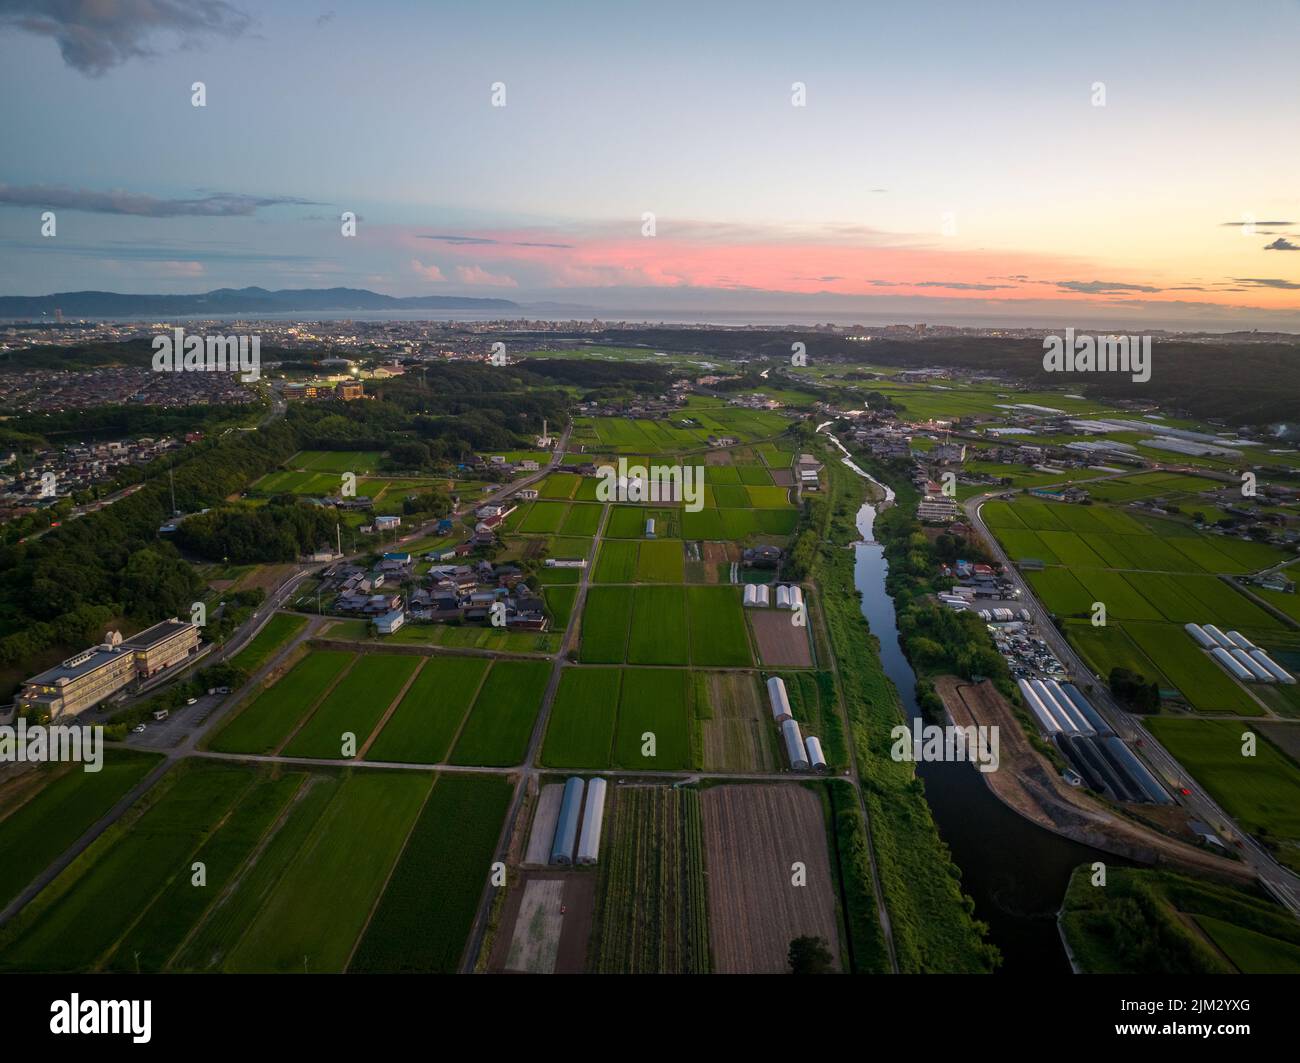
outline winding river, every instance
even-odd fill
[[[1055,921],[1072,869],[1081,863],[1115,858],[1042,829],[1008,808],[992,793],[973,766],[966,763],[924,763],[917,768],[926,786],[926,796],[941,834],[962,874],[963,889],[975,900],[976,916],[990,925],[991,937],[1003,954],[1003,973],[1070,973]],[[883,547],[872,539],[877,506],[869,501],[860,508],[856,520],[863,541],[855,545],[855,585],[861,594],[862,612],[879,641],[882,666],[896,687],[909,719],[922,716],[916,698],[916,677],[899,644],[894,604],[885,587],[888,566]],[[844,464],[884,492],[882,507],[894,502],[894,492],[861,469],[838,440],[827,432],[828,439],[843,453]]]

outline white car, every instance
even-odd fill
[[[186,700],[186,706],[191,706],[197,703],[197,699],[192,697]]]
[[[133,728],[133,733],[139,734],[146,730],[146,725],[142,723]]]

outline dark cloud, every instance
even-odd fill
[[[1289,221],[1270,220],[1253,222],[1239,221],[1220,223],[1225,227],[1265,226],[1288,226],[1296,223]]]
[[[1162,290],[1153,286],[1093,280],[1091,281],[1060,281],[1056,282],[1058,288],[1062,290],[1085,294],[1107,294],[1131,292],[1156,293]]]
[[[203,217],[252,216],[259,208],[282,205],[320,205],[313,201],[290,197],[262,197],[239,194],[215,193],[192,199],[166,199],[120,191],[101,192],[41,185],[31,186],[16,186],[0,184],[0,205],[81,211],[95,213],[150,217],[198,216]]]
[[[516,241],[503,241],[491,238],[456,235],[438,234],[417,234],[419,238],[428,240],[448,243],[459,246],[500,246],[569,249],[575,246],[571,244],[542,242]]]
[[[67,65],[94,78],[129,60],[159,54],[150,42],[159,34],[177,36],[181,47],[190,47],[209,36],[240,37],[253,23],[251,16],[221,0],[27,0],[0,0],[0,27],[54,39]]]
[[[1015,285],[973,283],[969,282],[957,282],[933,280],[921,281],[892,281],[873,279],[868,279],[863,282],[874,287],[912,287],[975,291],[990,291],[1011,288]]]
[[[45,254],[62,254],[93,259],[152,261],[169,261],[184,259],[220,262],[280,263],[315,261],[315,256],[293,253],[268,253],[233,249],[208,243],[199,243],[144,245],[122,241],[107,241],[96,244],[71,243],[63,239],[54,240],[44,239],[8,245],[22,251]]]
[[[1290,290],[1300,290],[1300,283],[1274,278],[1231,278],[1235,283],[1253,286]]]
[[[915,287],[932,288],[938,288],[956,290],[987,291],[1012,288],[1014,285],[959,282],[929,281],[913,282]]]
[[[1300,246],[1283,237],[1282,236],[1265,246],[1264,250],[1296,251],[1300,251]]]

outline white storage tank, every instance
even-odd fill
[[[597,862],[599,853],[607,784],[603,778],[596,777],[590,780],[587,785],[587,793],[577,853],[577,864],[593,864]]]
[[[791,585],[788,589],[790,597],[790,608],[797,609],[801,607],[803,603],[802,588],[796,585]]]
[[[757,603],[757,589],[755,584],[747,584],[744,589],[743,594],[743,604],[747,607],[754,607]]]
[[[776,602],[777,608],[783,609],[787,609],[791,608],[790,592],[788,587],[784,585],[779,585],[776,590]]]
[[[1185,631],[1190,635],[1204,648],[1211,649],[1217,645],[1214,639],[1204,631],[1200,625],[1193,623],[1189,623],[1185,625]]]
[[[825,772],[827,768],[827,763],[823,754],[821,744],[818,738],[813,736],[807,736],[804,743],[808,761],[812,769],[817,772]]]
[[[1249,681],[1253,679],[1253,674],[1231,656],[1225,648],[1217,646],[1210,652],[1216,661],[1231,674],[1242,681]]]
[[[783,720],[792,719],[792,713],[786,689],[782,678],[773,676],[767,680],[767,687],[774,719],[779,723]]]
[[[782,732],[792,770],[801,771],[808,771],[809,765],[800,728],[797,722],[792,719],[786,719],[782,725]]]
[[[1226,633],[1228,639],[1237,647],[1248,652],[1255,648],[1254,644],[1239,632],[1235,630],[1233,630]]]
[[[757,605],[765,608],[770,605],[769,586],[765,584],[757,585]]]

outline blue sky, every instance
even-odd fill
[[[176,4],[180,19],[160,22],[144,2],[0,4],[0,78],[6,150],[0,164],[0,293],[35,294],[57,290],[191,291],[223,286],[312,287],[346,283],[399,294],[496,294],[588,304],[663,307],[771,293],[771,305],[857,305],[874,309],[1053,314],[1072,306],[1102,314],[1300,323],[1299,240],[1294,48],[1300,5],[1263,0],[1248,11],[1219,4],[518,3]],[[58,236],[39,237],[42,202],[58,200]],[[362,215],[357,239],[341,238],[340,211]],[[206,83],[207,107],[190,106],[192,82]],[[656,243],[640,233],[645,211],[655,213]],[[505,82],[507,106],[491,107],[492,83]],[[212,208],[214,194],[271,201],[253,208],[246,198]],[[806,84],[806,107],[791,106],[792,83]],[[1106,106],[1093,106],[1093,83],[1105,82]]]

